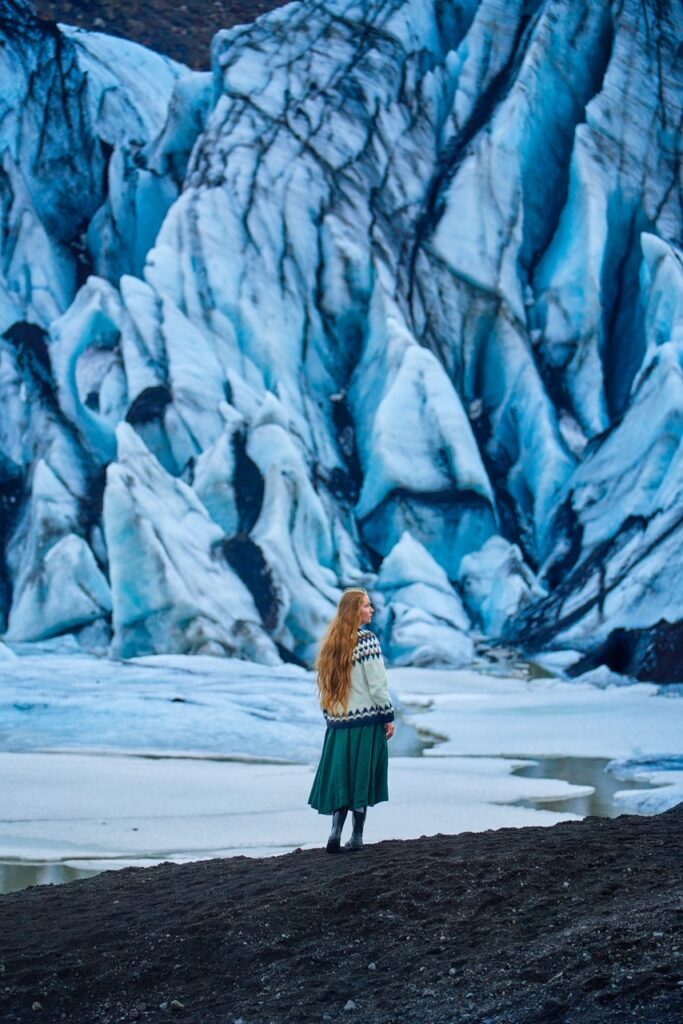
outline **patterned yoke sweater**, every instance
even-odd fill
[[[390,722],[394,720],[394,712],[389,692],[387,678],[379,640],[371,631],[363,629],[359,631],[353,659],[350,688],[347,709],[339,708],[335,713],[324,710],[324,717],[329,728],[346,728]]]

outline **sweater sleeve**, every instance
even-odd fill
[[[387,708],[388,712],[386,718],[387,722],[394,718],[386,671],[379,641],[373,634],[372,639],[372,650],[368,652],[369,656],[360,661],[373,700],[378,707]]]

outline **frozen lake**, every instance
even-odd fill
[[[60,881],[112,867],[240,854],[263,855],[322,844],[329,820],[315,814],[306,803],[324,731],[311,673],[289,666],[273,669],[237,661],[173,656],[112,663],[64,649],[22,648],[17,658],[0,661],[0,889],[7,891],[37,882]],[[603,687],[554,679],[530,679],[472,670],[447,671],[396,669],[389,676],[400,714],[399,729],[391,747],[390,801],[368,813],[367,841],[557,822],[589,814],[653,813],[683,800],[683,701],[675,692],[647,684]]]

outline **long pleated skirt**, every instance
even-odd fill
[[[308,803],[322,814],[330,814],[342,807],[361,809],[388,800],[388,747],[383,723],[347,728],[328,728],[325,735],[322,753],[309,798]]]

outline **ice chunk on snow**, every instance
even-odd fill
[[[397,590],[415,583],[422,583],[448,595],[453,595],[453,590],[445,571],[435,560],[424,547],[406,531],[382,563],[379,579],[382,589],[386,591]],[[462,610],[459,623],[461,629],[467,626],[467,616]]]
[[[111,597],[108,583],[97,565],[92,552],[83,538],[69,533],[49,549],[38,568],[22,585],[12,605],[6,637],[11,641],[39,640],[107,616],[111,610]]]
[[[21,440],[39,456],[28,475],[28,497],[9,522],[10,534],[4,557],[13,589],[8,629],[10,636],[36,638],[79,625],[78,612],[83,614],[85,623],[92,620],[95,608],[99,606],[96,616],[103,613],[108,603],[97,566],[91,554],[82,549],[81,540],[87,529],[91,485],[70,432],[43,410],[37,395],[27,408],[27,433]],[[59,547],[49,559],[49,554],[60,540],[75,535],[65,547]],[[65,587],[61,597],[57,594],[52,573],[56,576],[57,587]]]
[[[469,622],[459,597],[451,586],[445,572],[422,545],[406,532],[383,562],[376,584],[386,603],[378,618],[385,644],[384,648],[387,658],[395,664],[434,665],[448,665],[459,666],[469,663],[473,657],[473,642],[468,634]]]
[[[480,550],[464,557],[461,563],[459,577],[465,603],[470,613],[486,635],[496,637],[503,635],[505,624],[515,617],[520,610],[537,598],[543,597],[545,593],[532,571],[525,563],[519,547],[499,536],[490,537]]]
[[[683,757],[661,754],[643,758],[624,758],[611,761],[605,769],[620,780],[655,785],[656,789],[631,789],[618,792],[614,795],[615,802],[621,806],[625,813],[656,814],[670,809],[683,801]]]
[[[249,591],[215,551],[224,536],[190,487],[168,475],[129,425],[121,424],[117,430],[118,461],[109,466],[104,501],[104,524],[111,569],[114,632],[113,653],[122,656],[164,652],[228,654],[268,663],[280,661],[273,643],[264,632]]]

